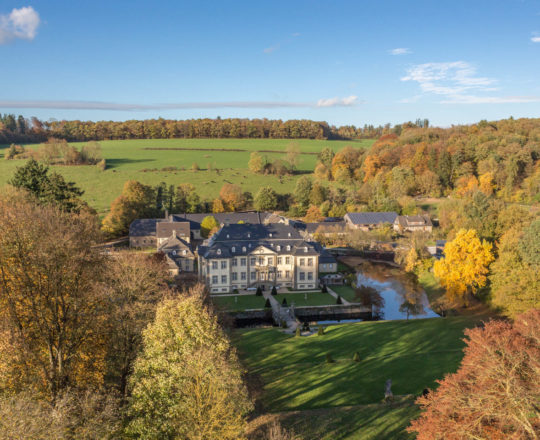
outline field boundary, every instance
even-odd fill
[[[270,153],[287,153],[287,150],[253,150],[234,148],[205,148],[201,147],[197,148],[193,147],[143,147],[142,150],[153,150],[176,151],[206,151],[237,152],[247,152]],[[314,152],[303,152],[301,151],[297,154],[304,155],[317,155],[320,153]]]

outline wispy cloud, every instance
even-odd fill
[[[447,104],[489,104],[522,103],[540,102],[540,96],[494,96],[487,93],[499,90],[495,87],[497,80],[493,78],[479,76],[474,66],[464,61],[455,61],[457,62],[427,63],[413,66],[407,70],[407,75],[401,78],[402,81],[413,81],[419,84],[421,91],[425,94],[439,95],[443,97],[440,103]],[[417,95],[413,98],[400,100],[401,103],[416,102],[421,95]]]
[[[12,9],[11,14],[5,15],[0,15],[0,44],[5,44],[17,38],[21,39],[32,40],[35,38],[40,22],[39,14],[30,6]]]
[[[389,50],[389,52],[392,55],[404,55],[412,53],[412,51],[408,48],[396,48]]]
[[[280,49],[281,47],[286,46],[291,43],[294,39],[298,38],[301,34],[298,32],[294,32],[287,38],[273,45],[263,49],[264,54],[270,54]]]
[[[540,36],[532,36],[531,39],[532,42],[535,43],[540,43]]]
[[[340,106],[341,107],[352,106],[357,103],[358,97],[353,95],[347,97],[341,98],[336,97],[332,98],[324,99],[320,99],[317,103],[317,107],[336,107]]]
[[[269,54],[279,49],[280,48],[280,44],[276,44],[276,45],[263,49],[263,52],[267,54]]]
[[[300,108],[339,107],[356,105],[357,99],[356,95],[343,98],[320,99],[316,102],[261,101],[241,101],[219,102],[197,102],[175,103],[149,104],[137,104],[91,101],[31,100],[0,100],[0,108],[35,109],[87,110],[136,111],[161,110],[190,109],[239,108]]]

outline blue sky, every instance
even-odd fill
[[[304,118],[327,121],[333,124],[393,124],[418,118],[429,118],[432,124],[444,126],[510,117],[540,117],[540,0],[366,1],[275,1],[130,1],[110,0],[76,1],[38,0],[22,2],[0,0],[0,112],[10,112],[47,119],[119,120],[161,117],[168,118],[231,117]]]

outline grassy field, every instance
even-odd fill
[[[262,405],[266,411],[272,412],[302,410],[380,403],[384,395],[384,384],[387,379],[392,379],[392,390],[395,395],[419,395],[425,387],[434,387],[436,379],[456,370],[462,357],[464,328],[472,326],[477,322],[474,317],[453,317],[443,319],[367,322],[330,326],[323,336],[314,335],[300,338],[287,335],[276,329],[237,330],[234,335],[234,341],[249,372],[259,377],[263,384]],[[336,363],[326,364],[325,358],[327,353],[331,354]],[[351,361],[356,350],[360,354],[361,362]]]
[[[250,432],[254,433],[256,438],[264,439],[255,435],[262,430],[261,426],[277,421],[287,429],[301,435],[303,440],[403,440],[414,439],[414,434],[409,434],[405,430],[411,420],[419,414],[419,408],[414,404],[415,396],[400,396],[391,404],[374,404],[320,409],[268,414],[255,418],[250,424]]]
[[[339,295],[346,300],[350,302],[356,302],[360,301],[356,297],[354,288],[348,285],[337,285],[335,286],[330,286],[331,289]]]
[[[291,143],[296,143],[300,148],[301,154],[298,170],[312,173],[317,159],[316,154],[324,148],[329,147],[337,151],[348,145],[360,148],[366,148],[373,144],[373,140],[351,141],[300,140],[274,139],[151,139],[142,140],[99,141],[108,168],[103,172],[94,166],[54,166],[53,169],[63,175],[68,180],[73,181],[85,191],[84,199],[100,213],[107,212],[112,201],[120,194],[125,181],[132,179],[153,185],[163,182],[174,185],[188,182],[194,184],[202,199],[212,199],[216,197],[222,185],[227,182],[240,185],[244,190],[254,193],[262,186],[272,186],[279,194],[292,191],[298,176],[286,177],[280,182],[276,176],[256,175],[248,171],[247,167],[251,151],[259,151],[270,160],[284,156],[287,146]],[[17,166],[21,166],[24,162],[19,160],[3,161],[4,151],[8,146],[0,146],[0,186],[4,185],[11,177]],[[194,173],[189,169],[195,161],[202,170]],[[161,171],[167,167],[177,167],[178,171]],[[208,170],[209,166],[221,169],[219,173]],[[72,143],[79,148],[82,144]]]

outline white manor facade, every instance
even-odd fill
[[[234,224],[223,227],[210,239],[198,248],[198,267],[199,277],[206,283],[211,293],[226,292],[261,286],[269,289],[273,286],[288,287],[295,289],[315,289],[318,285],[319,258],[321,253],[316,244],[304,240],[295,228],[284,224]]]

